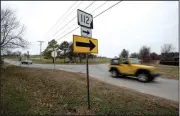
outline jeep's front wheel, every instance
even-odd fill
[[[113,77],[117,77],[118,76],[118,72],[116,70],[112,70],[111,73],[112,78]]]
[[[147,73],[140,73],[136,76],[138,77],[138,81],[143,82],[148,82],[149,81],[149,77]]]

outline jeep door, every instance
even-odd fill
[[[131,75],[132,73],[132,68],[128,60],[127,59],[123,59],[122,63],[119,65],[120,72],[123,74],[127,75]]]

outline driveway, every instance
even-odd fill
[[[114,85],[126,87],[140,92],[149,94],[176,101],[178,101],[178,86],[179,88],[178,82],[177,80],[161,78],[162,77],[157,77],[153,82],[147,83],[142,83],[137,81],[137,80],[129,78],[113,78],[111,77],[109,72],[108,71],[108,64],[99,64],[95,65],[89,65],[89,74],[90,76],[98,79],[107,83]],[[69,71],[76,72],[86,73],[86,65],[55,65],[55,70],[56,69]],[[52,64],[33,64],[31,65],[21,65],[23,67],[30,67],[46,69],[53,69],[54,67],[54,65]],[[14,65],[20,66],[20,63],[19,62],[5,59],[5,62],[7,62]]]

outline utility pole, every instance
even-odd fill
[[[42,43],[45,41],[38,41],[40,44],[40,62],[41,60],[41,49]]]

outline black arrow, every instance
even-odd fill
[[[89,47],[90,48],[90,52],[95,46],[94,43],[90,40],[89,39],[89,43],[80,42],[76,42],[76,46],[83,47]]]
[[[87,30],[88,31],[85,31],[83,30],[83,32],[87,34],[87,35],[91,33]]]

